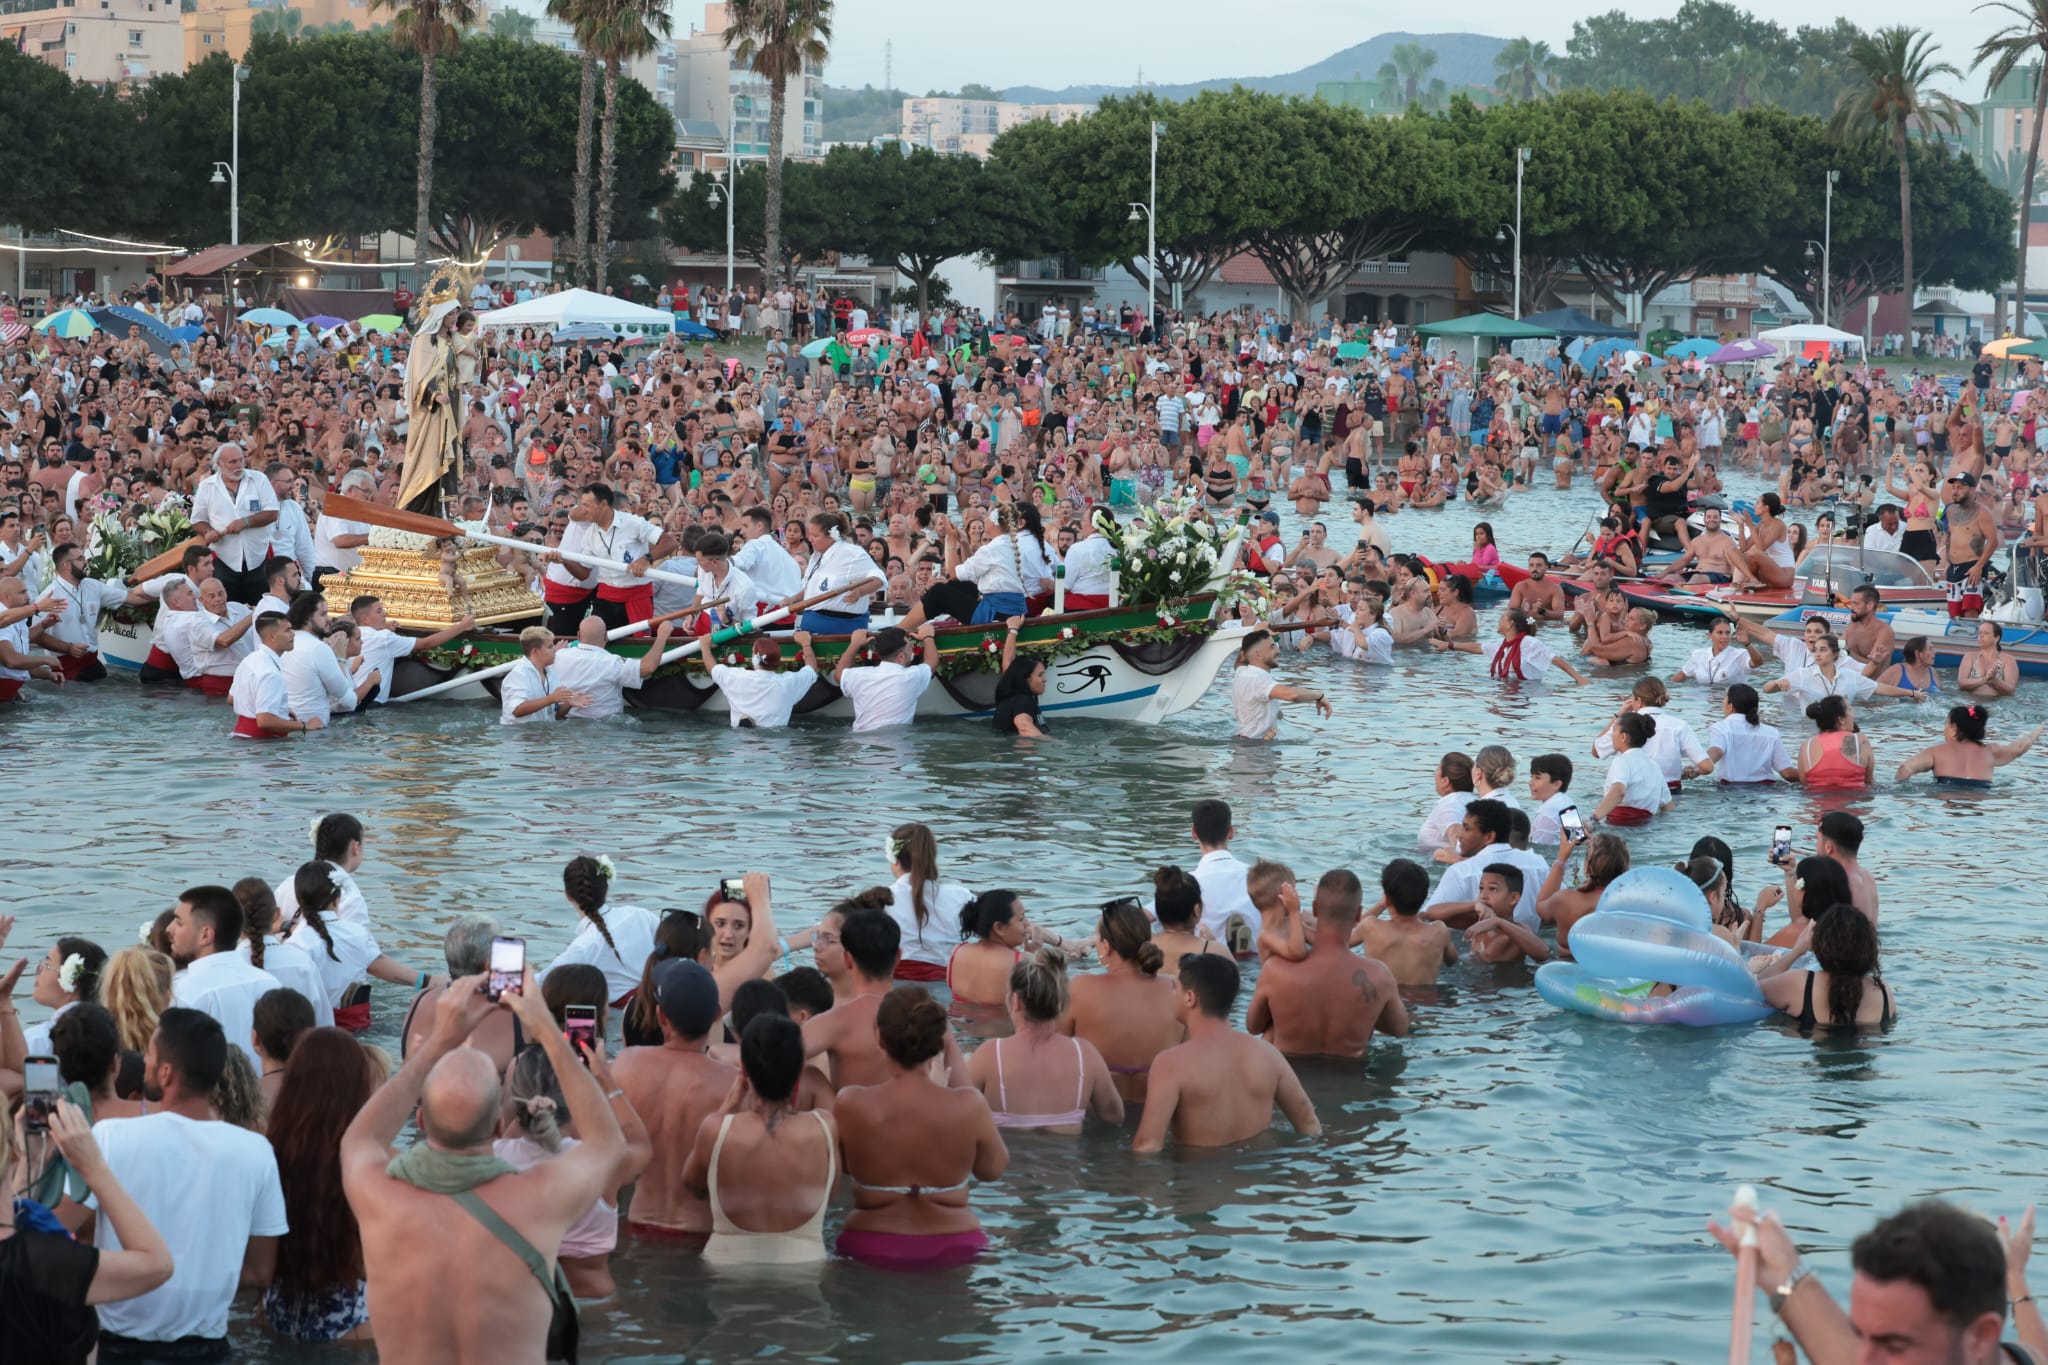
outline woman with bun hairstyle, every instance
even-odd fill
[[[1136,898],[1125,897],[1104,905],[1095,940],[1104,970],[1072,981],[1070,1008],[1059,1030],[1091,1043],[1100,1051],[1125,1103],[1143,1103],[1151,1064],[1160,1052],[1185,1040],[1185,1029],[1178,1019],[1173,981],[1160,975],[1165,955],[1151,939],[1151,922]]]
[[[1121,1124],[1125,1108],[1102,1056],[1091,1042],[1060,1034],[1057,1022],[1066,1014],[1070,1000],[1064,953],[1048,946],[1016,962],[1009,975],[1006,1005],[1016,1032],[984,1044],[969,1058],[968,1078],[988,1102],[998,1129],[1036,1129],[1068,1135],[1078,1134],[1090,1111],[1106,1123]]]
[[[1801,781],[1808,789],[1842,791],[1867,789],[1873,782],[1875,766],[1874,747],[1858,732],[1852,707],[1844,698],[1830,693],[1805,707],[1806,717],[1815,724],[1818,732],[1803,742],[1797,761]]]
[[[980,893],[960,912],[962,943],[951,952],[944,977],[954,1000],[959,1004],[999,1007],[1013,967],[1020,961],[1033,932],[1016,891],[1000,889]]]
[[[1185,957],[1212,953],[1227,954],[1229,949],[1208,934],[1201,924],[1202,903],[1200,883],[1192,875],[1176,865],[1166,865],[1153,872],[1154,912],[1158,926],[1151,940],[1162,956],[1161,974],[1169,976],[1176,974],[1181,960]]]
[[[930,1079],[927,1065],[945,1052],[949,1026],[945,1009],[919,986],[898,986],[880,1001],[874,1028],[888,1067],[887,1078],[876,1084],[840,1089],[834,1111],[840,1134],[842,1162],[855,1202],[836,1244],[839,1253],[886,1270],[931,1270],[969,1263],[988,1245],[970,1202],[971,1182],[996,1180],[1007,1169],[1010,1155],[981,1095],[970,1089],[951,1089]]]

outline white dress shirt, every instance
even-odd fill
[[[1218,941],[1228,943],[1229,925],[1234,919],[1246,922],[1255,938],[1262,918],[1247,892],[1248,865],[1225,848],[1206,851],[1194,870],[1194,876],[1201,890],[1200,924]]]
[[[500,689],[501,703],[501,723],[508,725],[558,719],[555,706],[544,706],[524,716],[514,715],[518,706],[546,697],[556,690],[556,685],[549,671],[540,669],[527,657],[522,657],[506,675]]]
[[[257,568],[268,555],[275,524],[248,528],[230,535],[225,529],[235,521],[279,510],[277,498],[268,478],[246,467],[238,484],[230,490],[217,470],[203,479],[194,495],[190,517],[195,525],[206,525],[222,533],[211,547],[216,557],[231,570],[242,571]]]
[[[840,677],[840,689],[854,705],[855,715],[852,731],[861,732],[908,724],[912,721],[920,698],[935,677],[932,668],[921,662],[906,666],[886,661],[872,666],[848,668]]]
[[[279,979],[251,965],[230,949],[198,958],[174,976],[171,1003],[206,1013],[220,1023],[228,1043],[241,1049],[260,1073],[261,1065],[251,1042],[254,1003],[267,991],[280,987]]]
[[[1561,790],[1552,794],[1532,813],[1530,839],[1531,844],[1556,845],[1561,842],[1562,834],[1559,819],[1560,812],[1568,808],[1575,808],[1578,802],[1567,792]]]
[[[371,925],[366,899],[352,875],[330,860],[326,865],[340,885],[340,896],[336,904],[323,913],[323,918],[330,926],[338,920],[362,925],[367,930]],[[287,876],[272,889],[284,924],[289,928],[298,916],[294,876]],[[325,949],[316,949],[323,957]]]
[[[1886,531],[1881,522],[1873,522],[1863,533],[1862,544],[1867,549],[1891,552],[1897,552],[1901,549],[1905,528],[1903,520],[1897,530]]]
[[[725,604],[716,608],[714,614],[717,625],[727,625],[756,614],[759,604],[767,595],[747,574],[729,562],[725,580],[715,582],[701,565],[696,590],[691,606],[707,605],[725,598]]]
[[[599,911],[616,950],[608,944],[588,917],[579,916],[580,927],[574,938],[541,974],[542,980],[556,968],[573,963],[598,966],[605,973],[610,1000],[615,1003],[637,989],[648,957],[654,950],[658,918],[645,908],[629,904],[613,905],[607,903]]]
[[[117,583],[88,578],[74,584],[58,576],[49,584],[49,594],[59,599],[58,619],[46,629],[50,637],[67,645],[82,644],[96,651],[99,621],[102,613],[120,606],[126,601],[129,589]]]
[[[318,970],[305,948],[270,934],[266,937],[264,961],[261,970],[275,978],[281,986],[298,992],[311,1003],[316,1027],[332,1026],[334,1019],[332,1005],[322,984]],[[237,952],[244,963],[250,963],[252,954],[246,937],[237,944]]]
[[[640,659],[611,654],[607,649],[578,643],[558,650],[551,673],[554,685],[590,695],[591,704],[572,708],[569,715],[576,718],[600,719],[618,715],[624,710],[623,689],[641,687]]]
[[[200,619],[187,627],[197,673],[232,677],[238,673],[241,663],[255,651],[259,643],[255,628],[251,626],[226,645],[218,643],[222,636],[252,615],[251,609],[241,603],[229,602],[224,616],[216,616],[202,609],[196,613]]]
[[[972,892],[958,885],[933,882],[924,884],[922,897],[927,919],[921,928],[917,923],[908,874],[896,878],[891,888],[893,899],[888,911],[900,930],[900,953],[902,960],[944,967],[961,941],[960,914],[974,898]]]
[[[1716,775],[1723,783],[1748,783],[1777,781],[1782,770],[1794,764],[1777,728],[1767,724],[1752,725],[1742,716],[1727,716],[1710,727],[1707,736],[1708,748],[1720,750],[1723,756],[1716,768]]]
[[[1752,668],[1748,651],[1740,646],[1732,645],[1716,654],[1710,646],[1698,648],[1691,652],[1682,671],[1685,676],[1709,685],[1723,687],[1749,680]]]
[[[374,695],[378,702],[388,702],[391,695],[396,662],[414,652],[418,642],[417,637],[406,636],[387,629],[360,627],[361,650],[357,667],[361,676],[363,671],[374,669],[379,671],[380,679]]]
[[[351,570],[361,563],[361,554],[356,547],[343,548],[334,544],[334,537],[346,535],[368,535],[371,529],[368,523],[350,521],[323,513],[316,523],[314,539],[314,568],[326,568],[341,571]]]
[[[1467,791],[1454,791],[1438,799],[1419,831],[1418,844],[1421,848],[1432,851],[1444,846],[1450,839],[1452,831],[1462,822],[1466,808],[1476,798],[1474,793]]]
[[[750,537],[732,555],[732,564],[746,574],[759,589],[764,599],[772,602],[781,601],[798,595],[803,585],[803,571],[794,559],[772,534]]]
[[[1267,738],[1277,729],[1281,704],[1270,697],[1277,684],[1269,670],[1250,664],[1241,664],[1233,673],[1231,688],[1232,703],[1238,724],[1237,735],[1242,738],[1260,740]]]
[[[1534,930],[1541,924],[1536,908],[1537,893],[1548,871],[1548,865],[1541,859],[1503,843],[1492,843],[1447,868],[1434,891],[1423,906],[1424,911],[1439,904],[1477,902],[1481,878],[1487,866],[1498,863],[1512,864],[1523,872],[1523,885],[1513,916],[1517,923]],[[1535,865],[1532,877],[1531,862]]]
[[[713,664],[710,680],[726,695],[731,727],[739,727],[743,721],[751,721],[756,728],[779,728],[788,724],[794,708],[810,690],[818,676],[807,664],[792,672],[773,671]]]
[[[196,677],[200,671],[196,650],[195,630],[202,628],[207,619],[201,611],[178,611],[160,606],[154,626],[155,643],[171,656],[182,678],[189,679]]]
[[[317,563],[317,553],[314,537],[309,527],[305,508],[295,499],[285,499],[279,506],[279,518],[268,528],[271,542],[276,554],[296,560],[307,575],[312,573]]]
[[[259,642],[255,648],[236,668],[230,690],[235,715],[239,718],[255,719],[265,713],[280,717],[291,717],[289,691],[278,654]]]
[[[1644,707],[1638,712],[1653,719],[1654,733],[1642,750],[1658,765],[1668,783],[1675,784],[1682,780],[1684,767],[1687,763],[1698,764],[1708,757],[1690,724],[1660,707]],[[1593,748],[1595,757],[1612,758],[1617,749],[1610,730],[1596,737]]]
[[[628,573],[626,567],[649,553],[662,534],[661,527],[654,522],[630,513],[614,512],[610,527],[599,527],[595,522],[585,523],[581,552],[604,561],[605,566],[596,570],[597,585],[617,589],[630,589],[646,585],[651,580]]]
[[[283,656],[281,664],[293,717],[303,720],[317,718],[327,722],[335,710],[354,711],[356,704],[354,685],[348,673],[327,642],[305,631],[297,631],[293,649]]]
[[[1617,805],[1632,807],[1654,814],[1671,804],[1672,799],[1662,770],[1645,750],[1630,749],[1617,753],[1610,764],[1602,786],[1603,798],[1607,791],[1619,784],[1623,789]]]
[[[1068,551],[1063,560],[1066,593],[1099,596],[1109,596],[1117,585],[1118,577],[1112,562],[1116,547],[1105,536],[1098,533],[1076,542]]]
[[[823,554],[813,556],[802,583],[801,596],[809,597],[836,588],[848,588],[864,579],[875,579],[877,587],[861,594],[837,596],[815,604],[811,609],[846,614],[864,614],[868,609],[868,603],[884,576],[882,570],[859,545],[849,539],[833,543]]]

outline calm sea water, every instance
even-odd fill
[[[975,1195],[995,1248],[981,1266],[910,1279],[837,1264],[790,1280],[715,1276],[669,1247],[627,1242],[616,1259],[622,1295],[586,1316],[587,1360],[993,1361],[1112,1354],[1121,1359],[1327,1360],[1398,1355],[1475,1361],[1706,1360],[1726,1346],[1730,1273],[1701,1227],[1740,1181],[1757,1183],[1838,1291],[1846,1289],[1846,1243],[1878,1215],[1916,1197],[1942,1194],[1994,1213],[2036,1198],[2044,1150],[2031,1093],[2045,992],[2032,806],[2044,753],[1978,800],[1888,789],[1847,803],[1871,822],[1866,854],[1883,890],[1886,963],[1904,1018],[1888,1036],[1812,1043],[1773,1025],[1738,1030],[1630,1029],[1552,1010],[1534,994],[1528,969],[1458,967],[1418,1014],[1413,1038],[1378,1042],[1366,1064],[1304,1069],[1326,1133],[1312,1142],[1279,1135],[1237,1152],[1138,1160],[1121,1133],[1015,1137],[1010,1173]],[[388,952],[437,967],[440,926],[462,911],[497,913],[546,957],[574,929],[558,869],[575,852],[608,852],[620,866],[620,897],[654,907],[698,905],[720,875],[771,870],[780,924],[804,925],[841,893],[886,879],[883,835],[905,818],[934,826],[948,880],[1019,888],[1038,918],[1071,931],[1162,861],[1192,862],[1188,806],[1213,795],[1234,805],[1242,855],[1283,858],[1306,880],[1343,865],[1372,883],[1385,859],[1410,853],[1441,751],[1504,741],[1521,761],[1553,749],[1584,757],[1583,793],[1598,781],[1587,747],[1635,676],[1504,691],[1471,656],[1417,656],[1372,673],[1319,652],[1281,667],[1332,689],[1334,720],[1292,709],[1275,746],[1234,744],[1225,687],[1163,728],[1060,723],[1056,741],[1022,749],[958,721],[870,740],[829,722],[741,734],[712,719],[660,716],[505,731],[487,706],[395,708],[291,745],[230,744],[221,707],[116,681],[6,709],[0,728],[21,808],[0,839],[18,951],[39,954],[61,929],[122,946],[186,884],[286,875],[309,853],[308,820],[331,809],[355,811],[372,831],[362,881]],[[1762,884],[1771,825],[1809,827],[1823,805],[1789,790],[1723,793],[1705,786],[1631,841],[1637,863],[1680,858],[1706,832],[1729,840],[1745,900]],[[1589,500],[1540,491],[1492,516],[1508,555],[1571,544]],[[1938,711],[1887,703],[1863,711],[1885,771],[1939,730]],[[1457,558],[1474,517],[1454,511],[1401,514],[1389,523],[1401,546]],[[333,1355],[279,1345],[243,1316],[236,1329],[246,1360],[313,1362]],[[1667,674],[1700,639],[1694,629],[1660,625],[1654,666]],[[2036,683],[1994,722],[2007,738],[2044,711]],[[1680,690],[1673,706],[1703,728],[1720,710],[1704,691]],[[381,989],[373,1039],[391,1042],[403,1001]],[[1351,540],[1338,507],[1332,542]]]

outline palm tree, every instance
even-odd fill
[[[2019,249],[2015,288],[2015,334],[2026,336],[2026,311],[2027,247],[2044,114],[2048,114],[2048,80],[2043,80],[2043,64],[2048,61],[2048,0],[1999,0],[1976,7],[2003,9],[2014,15],[2016,21],[1980,43],[1973,62],[1973,70],[1989,61],[1992,67],[1987,75],[1987,97],[2005,83],[2024,57],[2032,53],[2035,62],[2022,72],[2023,83],[2031,82],[2034,107],[2019,195]]]
[[[418,163],[416,189],[417,196],[413,272],[415,291],[424,286],[429,234],[436,122],[436,64],[439,57],[454,52],[464,31],[475,27],[481,14],[478,0],[372,0],[372,8],[392,10],[391,32],[396,43],[416,50],[421,56]]]
[[[728,21],[724,36],[727,47],[770,83],[769,147],[765,191],[765,260],[768,264],[767,285],[782,273],[781,226],[784,138],[788,85],[793,78],[800,82],[807,66],[823,66],[832,36],[832,0],[727,0]]]
[[[1831,124],[1835,132],[1846,137],[1889,140],[1899,168],[1903,283],[1909,326],[1913,307],[1916,278],[1913,263],[1909,137],[1933,138],[1939,131],[1957,132],[1965,118],[1974,120],[1975,112],[1948,94],[1931,89],[1932,81],[1945,76],[1960,80],[1961,72],[1951,63],[1935,61],[1932,35],[1909,26],[1892,26],[1858,37],[1849,49],[1849,66],[1862,83],[1842,92]]]
[[[1394,48],[1390,60],[1382,65],[1377,74],[1382,86],[1397,89],[1403,107],[1415,104],[1426,90],[1425,80],[1438,61],[1438,53],[1417,43],[1401,43]]]
[[[591,283],[590,211],[593,135],[596,119],[596,91],[601,67],[595,52],[595,27],[601,17],[604,0],[546,0],[547,16],[571,25],[581,52],[581,80],[579,97],[576,168],[574,178],[574,268],[571,276],[587,285]]]
[[[490,15],[486,30],[491,36],[508,38],[518,41],[534,41],[537,33],[537,22],[533,16],[509,9],[500,9]]]
[[[1515,38],[1507,41],[1496,55],[1494,63],[1500,93],[1508,99],[1532,100],[1557,89],[1559,61],[1546,42]]]
[[[1755,47],[1736,47],[1724,52],[1712,69],[1718,88],[1715,93],[1715,107],[1744,111],[1762,101],[1762,90],[1772,73],[1771,61],[1764,51]]]
[[[590,49],[604,64],[604,100],[600,138],[599,184],[591,245],[593,289],[602,290],[607,272],[616,163],[615,146],[623,64],[652,52],[672,30],[666,0],[595,0]]]

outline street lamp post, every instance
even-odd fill
[[[1157,156],[1159,135],[1165,129],[1162,123],[1155,121],[1150,124],[1150,185],[1148,202],[1130,202],[1128,221],[1135,222],[1142,216],[1147,223],[1147,327],[1155,327],[1156,321],[1155,307],[1157,274],[1156,250]]]
[[[231,208],[231,245],[239,245],[239,103],[241,86],[249,77],[249,67],[237,63],[233,68],[231,108],[231,162],[215,162],[211,183],[226,183],[230,186]]]
[[[1514,234],[1513,284],[1514,288],[1513,317],[1518,321],[1522,314],[1521,276],[1521,256],[1524,170],[1532,151],[1527,145],[1516,148],[1516,208]]]
[[[1821,322],[1824,327],[1830,325],[1831,285],[1831,223],[1832,191],[1839,178],[1839,170],[1829,169],[1824,184],[1824,234],[1822,246],[1822,299]],[[1907,309],[1909,317],[1912,309],[1912,291],[1910,280],[1907,284]]]
[[[739,96],[733,95],[729,101],[729,131],[725,191],[727,250],[725,293],[728,301],[726,306],[730,316],[730,298],[734,288],[735,262],[735,221],[734,198],[736,186],[736,119]]]

